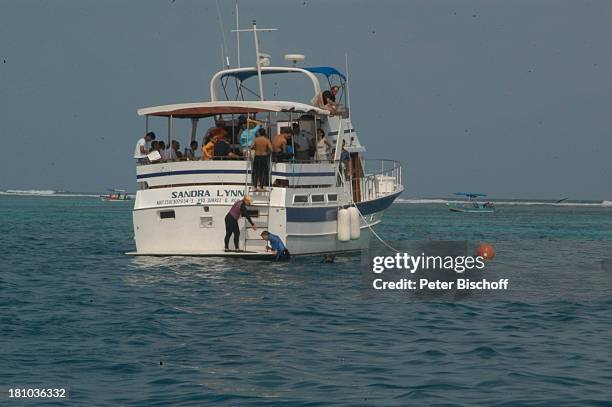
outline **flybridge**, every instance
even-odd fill
[[[316,67],[307,67],[303,68],[297,67],[273,67],[267,66],[258,68],[252,67],[227,69],[218,72],[211,78],[210,85],[210,93],[212,101],[218,101],[217,86],[220,85],[226,97],[234,86],[228,86],[228,79],[235,79],[239,96],[243,96],[245,92],[254,94],[259,96],[249,89],[244,87],[243,83],[250,78],[257,76],[264,76],[276,74],[303,74],[312,82],[313,88],[313,96],[321,92],[321,86],[319,80],[316,75],[321,75],[326,78],[330,88],[333,80],[338,80],[340,88],[343,89],[346,82],[346,76],[335,68],[326,66]]]

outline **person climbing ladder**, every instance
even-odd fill
[[[247,206],[252,204],[252,198],[249,196],[245,196],[244,198],[235,202],[225,218],[225,222],[226,232],[224,242],[225,252],[229,252],[229,242],[233,233],[234,241],[235,251],[240,251],[239,247],[240,229],[238,224],[238,220],[241,216],[246,218],[250,224],[254,231],[258,229],[248,214]]]

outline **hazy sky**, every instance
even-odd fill
[[[499,197],[598,199],[612,198],[612,2],[547,0],[505,1],[240,1],[240,15],[243,26],[256,17],[260,26],[280,28],[278,33],[262,34],[262,51],[272,55],[273,64],[282,64],[283,53],[305,53],[308,66],[331,65],[344,70],[344,54],[349,53],[353,120],[370,158],[389,158],[403,161],[406,196],[445,196],[457,190],[473,190]],[[220,68],[221,37],[215,2],[202,0],[126,1],[53,1],[1,0],[0,5],[0,141],[4,147],[0,167],[0,188],[101,191],[110,186],[135,190],[134,144],[144,131],[144,120],[136,115],[137,108],[162,104],[209,100],[208,80]],[[234,0],[219,0],[227,29],[233,28]],[[243,36],[243,63],[253,61],[252,38]],[[227,33],[232,63],[236,64],[234,35]]]

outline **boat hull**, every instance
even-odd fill
[[[371,235],[370,228],[381,222],[384,211],[390,206],[401,191],[357,204],[364,218],[360,219],[360,238],[341,243],[337,238],[337,212],[339,204],[311,207],[281,206],[281,202],[291,202],[292,191],[282,188],[272,188],[270,195],[270,205],[262,202],[263,197],[255,195],[255,201],[249,208],[252,212],[252,219],[258,227],[257,232],[248,226],[244,218],[239,219],[240,234],[239,247],[242,253],[224,252],[225,217],[234,202],[244,196],[244,190],[239,187],[218,187],[209,187],[204,191],[197,189],[138,191],[133,216],[136,251],[131,255],[162,256],[208,256],[257,257],[264,258],[270,256],[265,251],[265,243],[259,235],[262,230],[268,230],[282,238],[292,255],[308,255],[358,251],[368,247]],[[160,199],[164,196],[183,196],[180,198]],[[326,189],[310,193],[329,193]],[[232,237],[230,248],[234,248]],[[333,193],[338,194],[338,190],[334,188]]]
[[[493,207],[487,207],[480,204],[476,206],[469,204],[447,203],[446,205],[451,212],[475,213],[493,213],[496,209]]]

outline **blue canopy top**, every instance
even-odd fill
[[[339,76],[342,80],[346,81],[346,77],[342,73],[336,69],[332,67],[321,66],[319,67],[309,67],[301,68],[312,73],[317,74],[322,74],[328,78],[334,75]],[[253,69],[252,71],[234,72],[228,73],[222,76],[231,76],[243,81],[253,76],[257,76],[257,70]],[[295,72],[296,71],[272,70],[273,71],[262,70],[262,75],[285,73]]]
[[[453,194],[457,195],[464,196],[472,198],[478,197],[487,196],[486,194],[476,193],[461,192],[457,192]]]
[[[332,67],[321,66],[319,67],[311,67],[303,68],[308,71],[316,74],[320,74],[324,75],[329,78],[329,77],[333,75],[337,75],[343,79],[344,80],[346,80],[346,78],[341,72],[336,69]]]

